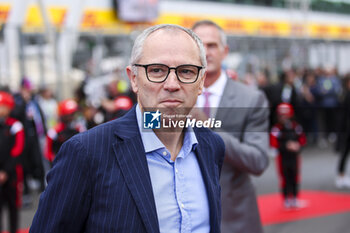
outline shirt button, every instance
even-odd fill
[[[163,155],[166,156],[167,154],[167,152],[165,151],[163,151]]]
[[[184,208],[185,207],[184,204],[181,203],[181,207]]]
[[[175,168],[175,172],[178,173],[178,169]]]

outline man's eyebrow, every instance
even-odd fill
[[[205,45],[210,46],[211,46],[211,47],[220,45],[216,42],[210,42]]]

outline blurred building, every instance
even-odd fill
[[[150,25],[162,23],[174,23],[190,28],[195,21],[208,18],[217,22],[229,35],[229,42],[231,53],[226,62],[227,67],[235,69],[241,77],[247,72],[255,72],[267,68],[274,77],[280,69],[293,66],[302,68],[306,67],[333,66],[337,67],[340,73],[350,72],[350,58],[350,3],[346,0],[229,0],[213,1],[123,0],[0,0],[0,85],[8,85],[14,89],[22,76],[29,76],[37,86],[44,84],[56,88],[59,94],[66,97],[72,92],[75,83],[79,83],[85,76],[98,77],[117,69],[121,69],[127,64],[133,39],[144,28]]]

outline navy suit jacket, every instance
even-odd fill
[[[93,233],[124,232],[128,233],[135,232],[142,232],[155,233],[160,232],[150,177],[145,152],[137,124],[136,119],[135,107],[123,117],[99,126],[73,137],[62,146],[47,177],[48,185],[40,198],[39,206],[30,229],[30,233],[74,233],[79,232]],[[219,178],[224,154],[224,144],[220,137],[207,129],[194,129],[198,142],[195,153],[200,167],[207,192],[209,203],[211,232],[220,232],[221,211]]]

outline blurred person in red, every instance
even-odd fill
[[[102,107],[106,112],[106,121],[109,121],[120,117],[124,115],[127,111],[131,109],[133,105],[133,101],[132,100],[129,96],[123,95],[119,95],[119,96],[115,98],[112,100],[103,100],[102,103]]]
[[[93,93],[89,93],[91,91],[88,91],[88,98],[87,104],[83,107],[86,124],[89,129],[98,125],[102,123],[110,121],[118,118],[124,115],[127,111],[131,109],[135,102],[135,94],[131,92],[128,83],[124,80],[120,80],[118,77],[117,79],[109,80],[108,83],[103,84],[103,89],[102,93],[101,90],[97,91],[95,85],[99,85],[97,84],[93,85],[89,82],[87,89],[89,90],[91,85],[93,87],[92,89]],[[96,92],[100,92],[101,95],[96,94]]]
[[[87,129],[82,125],[75,121],[75,115],[78,111],[78,105],[76,101],[72,99],[67,99],[60,102],[58,106],[58,110],[59,120],[58,124],[53,128],[48,131],[47,136],[47,141],[45,155],[46,159],[51,163],[52,163],[62,144],[70,138],[76,134],[84,131]]]
[[[135,103],[134,94],[130,93],[130,89],[126,88],[124,91],[121,87],[125,81],[121,80],[113,80],[106,86],[107,97],[101,101],[102,112],[104,113],[104,122],[110,121],[111,120],[116,119],[122,116],[129,110],[130,110],[134,103]]]
[[[277,120],[278,122],[272,127],[270,137],[270,143],[272,147],[277,149],[279,153],[277,157],[277,167],[280,178],[281,191],[284,199],[284,206],[286,209],[303,207],[303,203],[298,200],[298,196],[300,179],[300,157],[301,147],[306,144],[306,137],[300,124],[294,120],[294,110],[291,104],[285,103],[281,103],[276,107]]]
[[[10,233],[15,233],[18,225],[18,210],[21,205],[21,197],[23,186],[23,171],[22,167],[18,162],[18,158],[23,151],[24,145],[24,132],[22,123],[14,118],[8,117],[15,104],[12,95],[6,92],[0,91],[0,152],[1,150],[0,159],[0,232],[2,229],[1,220],[2,222],[2,207],[7,205],[9,210],[10,229]]]

